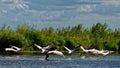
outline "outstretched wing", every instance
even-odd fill
[[[21,49],[21,48],[11,45],[11,48],[16,49],[14,50],[20,51]]]
[[[50,48],[49,44],[48,46],[42,48],[45,49],[49,49]]]
[[[42,49],[42,47],[36,44],[33,45],[36,46],[38,49]]]
[[[16,52],[18,51],[12,48],[5,48],[5,51],[11,51]]]
[[[65,49],[69,52],[70,52],[72,51],[68,48],[64,46]]]

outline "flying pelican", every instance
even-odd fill
[[[65,46],[64,47],[68,52],[68,54],[70,54],[74,52],[74,50],[71,50]]]
[[[87,49],[89,50],[86,49],[82,46],[79,47],[83,50],[83,52],[87,53],[91,53],[97,55],[101,52],[100,51],[96,49]]]
[[[105,50],[101,50],[98,52],[104,56],[108,55],[109,54],[115,52],[113,51]]]
[[[100,54],[104,55],[104,56],[109,54],[115,51],[102,50],[93,49],[89,49],[89,50],[83,48],[81,45],[80,47],[83,51],[83,52],[87,53],[91,53],[96,55]]]
[[[57,50],[51,50],[53,51],[48,51],[46,54],[45,60],[46,59],[47,60],[49,56],[49,54],[54,54],[59,55],[63,57],[65,57],[63,53]]]
[[[10,51],[17,52],[21,50],[21,48],[11,45],[10,44],[11,48],[5,48],[5,51]]]
[[[90,49],[88,50],[86,49],[82,46],[79,47],[83,50],[83,52],[87,53],[90,52],[94,52],[98,50],[94,49]]]
[[[49,45],[46,47],[42,47],[36,44],[34,44],[37,48],[42,50],[42,52],[40,52],[46,54],[45,59],[47,60],[50,54],[54,54],[59,55],[64,57],[64,54],[61,52],[55,49],[57,48],[53,46],[49,46]]]
[[[39,49],[43,51],[40,53],[44,53],[50,46],[44,47],[42,47],[36,44],[33,45],[35,46]]]

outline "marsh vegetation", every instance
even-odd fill
[[[63,51],[65,51],[64,46],[68,47],[68,48],[72,49],[76,47],[81,44],[86,48],[95,48],[100,50],[104,49],[105,50],[111,50],[119,52],[120,50],[120,28],[116,28],[115,30],[110,29],[106,23],[102,24],[99,21],[96,25],[95,23],[91,28],[85,28],[80,24],[76,26],[72,27],[67,27],[59,29],[53,29],[52,27],[48,28],[40,29],[42,30],[37,29],[33,26],[26,25],[20,25],[14,30],[13,30],[9,27],[4,25],[4,26],[0,28],[0,52],[4,52],[4,48],[10,47],[10,45],[13,45],[18,47],[23,48],[22,52],[33,51],[38,51],[38,49],[33,46],[34,43],[39,45],[42,46],[46,46],[51,45],[51,44],[56,46],[58,50]],[[81,51],[79,48],[77,51]]]

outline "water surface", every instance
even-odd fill
[[[66,58],[63,58],[55,55],[51,55],[49,58],[49,60],[45,60],[44,57],[46,56],[42,55],[33,55],[35,56],[25,55],[22,56],[18,55],[14,55],[12,56],[0,56],[0,68],[120,68],[120,56],[114,56],[98,57],[87,57],[83,56],[79,57],[75,56],[66,56]]]

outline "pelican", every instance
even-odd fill
[[[104,56],[108,55],[109,54],[114,52],[114,51],[102,50],[101,50],[98,52]]]
[[[39,49],[43,51],[40,53],[44,53],[50,46],[44,47],[42,47],[36,44],[33,45],[35,46]]]
[[[94,52],[94,53],[98,51],[99,50],[94,49],[90,49],[88,50],[84,48],[82,47],[84,46],[80,46],[80,47],[83,51],[83,52],[87,53],[90,52]]]
[[[64,46],[64,47],[68,52],[68,54],[70,54],[74,52],[74,50],[70,50],[70,49]]]
[[[11,48],[5,48],[5,51],[10,51],[17,52],[21,50],[21,48],[11,45],[10,44]]]
[[[87,50],[85,49],[81,46],[80,47],[83,51],[83,52],[87,53],[91,53],[96,55],[100,54],[104,55],[104,56],[109,54],[115,51],[102,50],[92,49]]]
[[[63,57],[65,57],[63,53],[57,50],[51,50],[53,51],[48,51],[46,54],[45,60],[46,59],[47,60],[49,56],[49,54],[54,54],[59,55]]]
[[[80,46],[80,47],[83,51],[83,52],[87,53],[91,53],[96,55],[100,54],[100,51],[96,49],[92,49],[86,50],[88,49],[83,48],[83,46]]]
[[[40,52],[46,54],[45,59],[47,60],[50,54],[54,54],[59,55],[63,57],[65,57],[63,53],[57,50],[56,51],[56,47],[48,45],[47,47],[42,47],[36,44],[34,44],[37,48],[42,50],[42,52]]]

